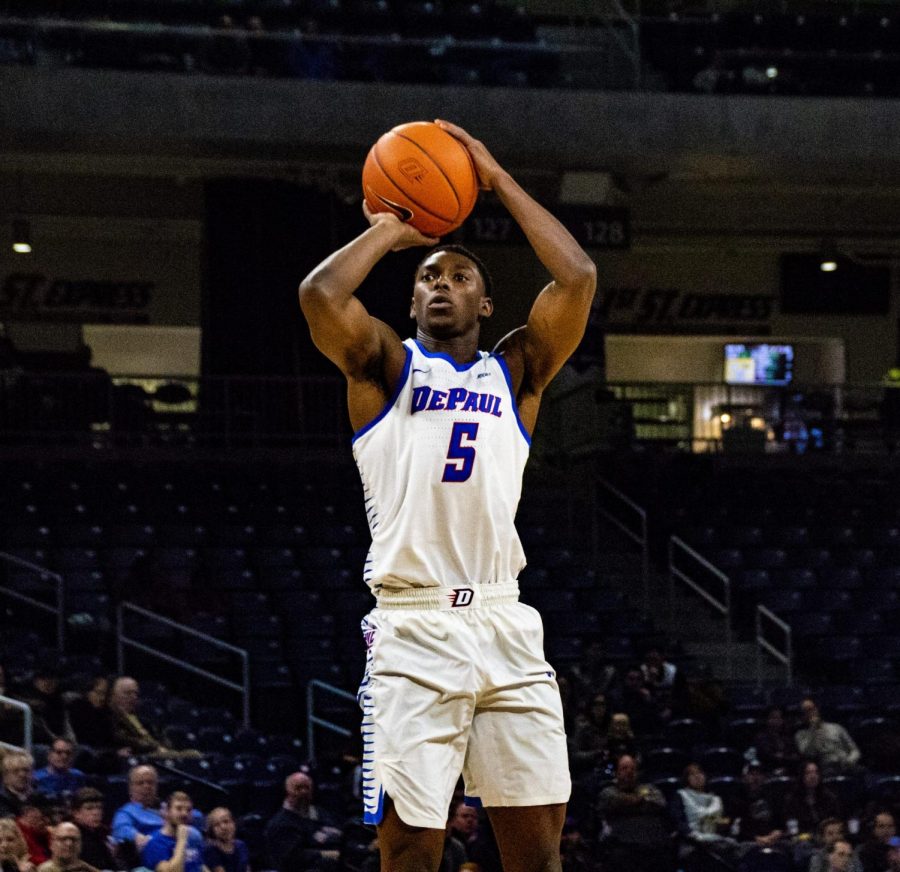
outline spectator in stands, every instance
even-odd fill
[[[682,840],[681,856],[684,868],[702,870],[707,862],[709,852],[718,857],[729,857],[735,854],[737,842],[722,833],[728,822],[724,816],[724,806],[722,798],[706,789],[706,771],[697,763],[690,763],[685,769],[683,775],[683,786],[676,792],[671,804],[671,812]]]
[[[43,663],[34,672],[30,686],[22,691],[19,697],[31,707],[33,718],[33,737],[36,742],[50,744],[57,737],[71,737],[71,730],[67,721],[65,704],[61,689],[58,670],[52,666]]]
[[[648,685],[672,689],[675,683],[678,668],[670,662],[665,660],[659,648],[655,646],[651,646],[644,651],[640,667],[645,681]]]
[[[311,776],[304,772],[295,772],[288,776],[285,782],[285,797],[282,808],[268,823],[265,829],[265,841],[271,864],[280,872],[302,872],[307,869],[329,869],[339,857],[338,846],[341,832],[330,814],[324,809],[312,803],[314,786]]]
[[[591,872],[596,868],[590,858],[590,847],[578,826],[572,821],[567,821],[563,828],[561,840],[561,862],[562,872]]]
[[[37,788],[45,794],[66,798],[85,785],[85,776],[82,771],[72,766],[75,755],[75,744],[66,738],[58,737],[52,743],[48,751],[48,766],[35,772],[34,777]]]
[[[826,858],[827,865],[821,867],[828,872],[851,872],[859,866],[855,864],[855,858],[853,853],[853,849],[850,843],[841,837],[833,843],[827,850],[826,854]]]
[[[451,823],[449,817],[448,819],[443,851],[439,868],[439,872],[459,872],[463,864],[467,862],[466,850],[462,842],[457,839],[452,833]],[[453,813],[451,805],[451,815]]]
[[[139,685],[135,679],[122,675],[113,682],[110,699],[110,709],[112,713],[114,745],[121,754],[134,755],[146,755],[169,758],[178,757],[199,756],[199,752],[192,750],[176,750],[167,745],[162,739],[152,733],[142,722],[137,714],[140,701]]]
[[[900,872],[900,838],[895,837],[890,840],[889,844],[890,848],[888,854],[888,863],[887,872]]]
[[[863,842],[857,848],[856,855],[864,872],[885,872],[889,863],[888,855],[891,848],[891,840],[896,837],[895,818],[889,809],[880,809],[868,820],[864,830],[866,835]]]
[[[98,789],[85,787],[76,791],[71,800],[72,819],[81,834],[81,858],[90,865],[101,870],[109,870],[118,868],[118,864],[110,848],[110,831],[103,821],[104,803],[104,796]]]
[[[607,735],[611,721],[604,693],[596,693],[590,706],[576,715],[573,728],[569,733],[569,755],[572,774],[577,776],[604,764],[607,758]]]
[[[602,642],[598,640],[592,640],[577,663],[572,666],[571,671],[572,676],[578,683],[579,696],[583,697],[609,693],[616,679],[616,669],[607,660]]]
[[[633,666],[627,670],[623,678],[622,686],[613,698],[613,710],[627,714],[634,731],[641,735],[653,734],[659,730],[662,725],[662,719],[651,689],[645,684],[640,666]]]
[[[250,872],[248,846],[241,840],[236,838],[236,826],[231,810],[219,806],[208,813],[206,820],[206,840],[204,844],[202,856],[204,866],[212,872]]]
[[[859,749],[845,728],[839,724],[823,721],[816,701],[809,696],[801,701],[800,710],[805,726],[795,733],[795,743],[801,755],[818,763],[824,775],[840,774],[855,771],[860,759]]]
[[[468,846],[477,839],[479,828],[479,818],[477,809],[468,805],[461,799],[454,799],[450,807],[450,813],[448,819],[448,835],[457,840],[465,849],[467,859],[471,859],[469,855]]]
[[[616,712],[611,717],[606,738],[606,747],[607,759],[617,760],[625,754],[639,760],[638,746],[629,716],[621,712]]]
[[[820,822],[816,832],[815,844],[815,850],[809,858],[807,872],[828,872],[832,868],[830,858],[833,853],[832,848],[837,842],[843,842],[850,851],[851,857],[849,863],[843,868],[843,872],[861,872],[861,867],[858,860],[853,854],[846,837],[844,822],[838,818],[826,818]],[[845,853],[845,849],[841,849],[841,856]]]
[[[100,749],[115,747],[112,714],[108,705],[110,685],[108,679],[104,675],[93,676],[86,692],[69,704],[68,711],[69,722],[77,740],[81,744]]]
[[[728,709],[728,701],[723,685],[714,675],[708,664],[698,664],[692,672],[685,677],[684,682],[677,683],[673,697],[673,709],[676,717],[685,717],[700,721],[703,725],[708,739],[713,740],[721,734],[722,720]]]
[[[120,807],[115,813],[112,822],[112,835],[114,842],[118,844],[128,864],[135,865],[129,861],[136,859],[153,834],[161,828],[164,822],[159,810],[158,787],[158,777],[156,769],[149,765],[139,765],[131,769],[128,776],[129,802]]]
[[[793,770],[799,761],[799,757],[792,732],[788,727],[783,710],[780,706],[774,705],[766,708],[764,728],[756,734],[753,744],[756,752],[756,756],[767,772],[773,775],[780,775]]]
[[[33,759],[29,753],[18,751],[13,751],[5,754],[2,759],[2,785],[0,785],[0,817],[18,817],[21,813],[25,803],[34,794],[33,771]]]
[[[171,794],[166,801],[163,826],[153,834],[143,847],[141,854],[143,865],[153,872],[209,872],[203,863],[203,837],[190,823],[193,816],[193,807],[191,799],[186,793],[178,791]]]
[[[81,847],[81,837],[79,829],[75,824],[68,822],[61,822],[50,830],[50,842],[51,858],[39,866],[38,872],[99,872],[96,868],[86,862],[80,857]]]
[[[12,818],[0,818],[0,871],[5,872],[35,872],[36,868],[29,857],[28,848],[23,835]]]
[[[733,803],[733,816],[737,824],[737,837],[740,842],[764,848],[774,848],[781,845],[784,834],[780,822],[780,808],[776,811],[764,793],[766,774],[761,764],[754,760],[745,765],[743,772],[742,790]]]
[[[807,838],[816,832],[821,821],[830,818],[839,818],[841,814],[840,804],[836,795],[823,784],[818,764],[813,761],[806,761],[802,764],[797,785],[787,793],[784,800],[782,818],[785,822],[789,833],[795,837],[799,835]]]
[[[49,799],[41,794],[35,792],[31,794],[25,802],[19,815],[16,819],[16,823],[24,838],[27,845],[30,859],[36,865],[40,865],[50,858],[50,835],[49,831],[50,815],[53,805]]]
[[[615,783],[603,789],[599,796],[598,810],[605,824],[608,834],[601,844],[601,854],[605,868],[635,872],[672,872],[675,868],[675,825],[668,811],[665,798],[659,789],[652,785],[639,783],[636,758],[624,754],[616,763]]]

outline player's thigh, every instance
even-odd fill
[[[561,872],[560,852],[560,843],[566,812],[566,803],[548,805],[490,807],[486,809],[500,850],[504,872]]]
[[[392,802],[389,798],[386,802],[382,821],[377,828],[381,867],[384,872],[426,872],[439,869],[442,857],[446,830],[409,826],[399,816]]]

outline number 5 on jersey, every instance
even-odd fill
[[[476,449],[474,445],[478,430],[478,423],[464,422],[455,422],[453,426],[447,456],[449,462],[445,464],[442,478],[442,482],[463,482],[468,480],[471,476],[476,454]]]

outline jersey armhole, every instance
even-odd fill
[[[408,346],[404,345],[404,349],[406,355],[402,371],[394,390],[391,396],[376,417],[355,432],[352,437],[351,443],[355,443],[358,439],[370,430],[385,417],[396,402],[408,379],[411,367],[412,355],[412,351]]]
[[[506,360],[502,353],[491,352],[491,356],[497,360],[506,380],[510,396],[511,406],[514,412],[519,429],[526,442],[529,447],[531,446],[531,437],[524,426],[520,416],[517,402],[513,387],[511,375]]]

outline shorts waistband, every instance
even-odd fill
[[[518,581],[504,583],[497,583],[443,587],[415,588],[399,591],[382,591],[377,598],[377,607],[383,609],[444,610],[477,609],[505,603],[517,602],[519,597]]]

